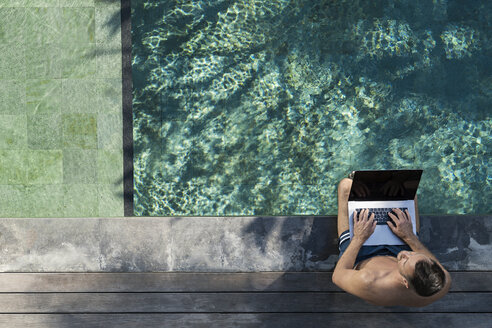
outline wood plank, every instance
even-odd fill
[[[480,328],[489,328],[492,321],[492,314],[488,314],[418,313],[404,314],[398,313],[370,314],[318,314],[313,314],[106,314],[58,314],[38,315],[34,314],[22,315],[9,314],[0,315],[0,327],[21,328],[27,327],[34,328],[85,328],[89,327],[124,328],[144,327],[149,328],[160,327],[262,327],[273,328],[280,327],[284,328],[297,327],[309,328],[313,327],[348,328],[357,327],[359,322],[363,322],[363,327],[370,328],[391,327],[408,328],[412,327],[427,328],[444,327],[449,328],[462,328],[465,322],[467,327]]]
[[[258,273],[0,273],[0,293],[36,292],[175,292],[296,292],[300,291],[313,292],[321,292],[342,291],[331,282],[332,272],[262,272]],[[451,291],[492,292],[492,272],[451,272],[453,282]]]
[[[307,312],[318,313],[341,312],[470,312],[484,313],[492,312],[492,293],[458,293],[449,293],[442,299],[435,303],[423,308],[389,307],[379,307],[371,305],[352,295],[345,293],[55,293],[25,294],[0,294],[0,313],[152,313],[170,313],[174,312],[207,313],[211,312],[230,313],[249,313],[266,312],[270,313]]]
[[[471,292],[492,292],[492,272],[450,272],[452,279],[452,284],[451,291],[454,292],[458,291],[462,292],[466,291]]]
[[[220,292],[291,291],[341,291],[331,282],[332,272],[308,273],[267,272],[269,273],[0,273],[0,292],[6,293],[29,292]]]

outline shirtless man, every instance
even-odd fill
[[[393,232],[409,246],[362,246],[375,230],[376,223],[373,219],[374,214],[370,215],[368,210],[362,210],[354,220],[354,236],[350,240],[349,229],[348,200],[352,183],[352,179],[343,179],[338,186],[338,232],[341,255],[333,273],[333,282],[347,292],[359,297],[372,304],[382,306],[405,306],[418,307],[425,306],[443,297],[449,290],[451,283],[450,275],[442,266],[437,259],[419,240],[412,230],[412,224],[407,210],[405,213],[398,209],[389,214],[394,223],[387,223]],[[419,231],[419,216],[417,208],[416,214],[417,234]]]

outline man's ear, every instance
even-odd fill
[[[409,288],[409,284],[407,280],[404,278],[403,277],[403,282],[406,288],[408,289]]]

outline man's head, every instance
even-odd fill
[[[424,254],[412,252],[403,251],[399,253],[397,258],[398,262],[398,267],[400,274],[404,277],[404,282],[407,288],[410,286],[421,296],[429,296],[433,295],[442,289],[445,283],[445,274],[441,267],[433,260]]]

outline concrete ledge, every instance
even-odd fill
[[[0,218],[0,272],[248,272],[271,271],[332,271],[338,258],[336,227],[336,217],[182,217],[177,218],[145,217],[120,218]],[[421,216],[421,239],[449,270],[492,270],[492,216]]]

